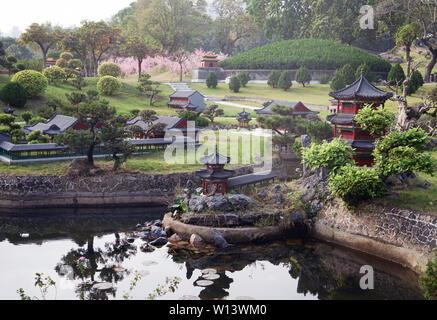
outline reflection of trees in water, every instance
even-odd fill
[[[137,253],[137,248],[124,240],[120,240],[120,236],[117,232],[115,235],[115,241],[105,243],[104,248],[94,248],[94,235],[88,235],[86,246],[71,250],[64,256],[54,269],[62,276],[70,276],[74,280],[80,279],[81,282],[80,287],[81,297],[85,299],[94,300],[107,300],[109,295],[116,296],[116,287],[105,290],[97,290],[93,288],[94,282],[117,283],[123,280],[126,276],[130,274],[130,270],[119,270],[115,267],[119,267],[124,260],[128,259]],[[68,275],[63,274],[64,266],[68,266],[72,268],[72,274]],[[81,257],[87,258],[82,264],[78,262]]]
[[[297,292],[305,295],[309,294],[316,295],[320,299],[421,299],[422,295],[417,285],[417,278],[407,270],[402,270],[396,265],[349,250],[324,244],[309,244],[287,245],[283,242],[260,246],[234,247],[208,256],[202,255],[191,255],[185,250],[177,250],[171,251],[174,260],[179,262],[186,260],[187,278],[190,279],[194,271],[210,268],[217,269],[222,276],[219,280],[215,280],[213,285],[202,290],[199,298],[206,299],[225,299],[229,294],[226,290],[233,281],[232,273],[238,272],[257,261],[267,261],[275,265],[282,265],[288,268],[290,276],[298,281]],[[375,290],[364,291],[359,288],[359,281],[362,275],[358,272],[362,266],[370,263],[375,269]],[[227,276],[224,271],[228,271]]]

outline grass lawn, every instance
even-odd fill
[[[128,113],[134,109],[150,109],[154,110],[161,115],[172,115],[177,116],[176,112],[172,109],[167,108],[167,104],[169,100],[169,96],[173,91],[169,85],[161,85],[161,98],[154,106],[150,106],[146,97],[140,95],[136,87],[136,82],[123,82],[122,88],[118,94],[114,96],[104,96],[105,99],[109,101],[111,105],[115,107],[119,113]],[[27,110],[35,111],[44,105],[49,97],[55,97],[63,99],[66,101],[65,94],[70,93],[77,90],[69,84],[62,84],[58,86],[49,85],[44,95],[40,98],[29,100],[24,109],[17,110],[17,114]],[[83,90],[96,89],[97,78],[87,78],[86,80],[88,84]],[[6,84],[10,78],[6,75],[0,75],[0,87]]]
[[[380,201],[384,203],[389,203],[401,207],[424,211],[430,213],[437,214],[437,172],[435,172],[434,176],[424,174],[420,174],[420,176],[417,180],[417,184],[404,191],[397,191],[399,197],[393,198],[386,198]],[[424,179],[431,183],[431,187],[429,189],[425,189],[422,187]],[[437,162],[437,150],[432,152],[432,156]]]
[[[204,95],[209,96],[213,96],[219,98],[223,98],[226,96],[264,98],[270,100],[279,100],[295,102],[300,101],[304,103],[328,106],[330,105],[329,99],[331,98],[328,95],[331,90],[329,85],[313,84],[304,88],[300,85],[293,84],[292,88],[287,91],[280,89],[274,89],[265,84],[248,84],[246,88],[241,88],[239,93],[235,93],[229,90],[228,84],[223,83],[219,83],[216,89],[210,89],[203,83],[193,83],[189,85],[193,89],[197,90]]]

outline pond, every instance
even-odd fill
[[[179,278],[176,290],[161,296],[157,295],[156,299],[254,299],[258,300],[327,299],[424,299],[417,283],[417,277],[412,271],[395,264],[351,250],[315,241],[291,239],[262,245],[232,246],[224,251],[194,252],[183,247],[171,248],[166,246],[149,253],[140,250],[143,240],[136,238],[131,244],[125,240],[132,237],[136,224],[163,217],[164,208],[141,208],[113,209],[73,210],[63,209],[58,212],[35,211],[15,213],[0,213],[0,300],[19,299],[18,289],[23,288],[28,296],[41,298],[40,290],[34,287],[35,273],[42,273],[56,281],[56,287],[48,290],[46,299],[79,299],[78,287],[83,287],[83,297],[87,299],[122,299],[128,296],[132,299],[144,300],[160,286],[166,287],[166,278]],[[374,290],[360,290],[359,283],[361,276],[360,269],[363,265],[373,266],[375,273]],[[202,279],[202,272],[206,269],[214,269],[213,285],[201,287],[197,281]],[[96,282],[110,286],[105,290],[98,290],[90,285]],[[82,265],[77,265],[77,260],[82,256],[87,258]],[[137,280],[131,291],[131,284],[136,276]]]

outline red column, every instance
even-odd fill
[[[356,128],[354,128],[353,131],[353,140],[357,139],[356,138]]]
[[[338,137],[337,136],[337,127],[335,124],[334,129],[334,138]]]

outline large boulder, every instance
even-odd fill
[[[247,208],[253,201],[251,198],[245,195],[239,194],[231,194],[227,196],[228,200],[231,204],[234,210],[243,210]]]
[[[226,248],[230,246],[223,236],[218,230],[214,229],[213,228],[214,238],[214,245],[219,248],[221,249],[225,249]]]
[[[231,209],[230,204],[229,204],[227,199],[222,195],[214,195],[216,196],[207,197],[206,203],[208,208],[213,211],[227,211]]]
[[[207,197],[203,196],[192,196],[190,200],[189,201],[189,210],[195,212],[200,212],[204,210],[206,208],[207,204]]]

